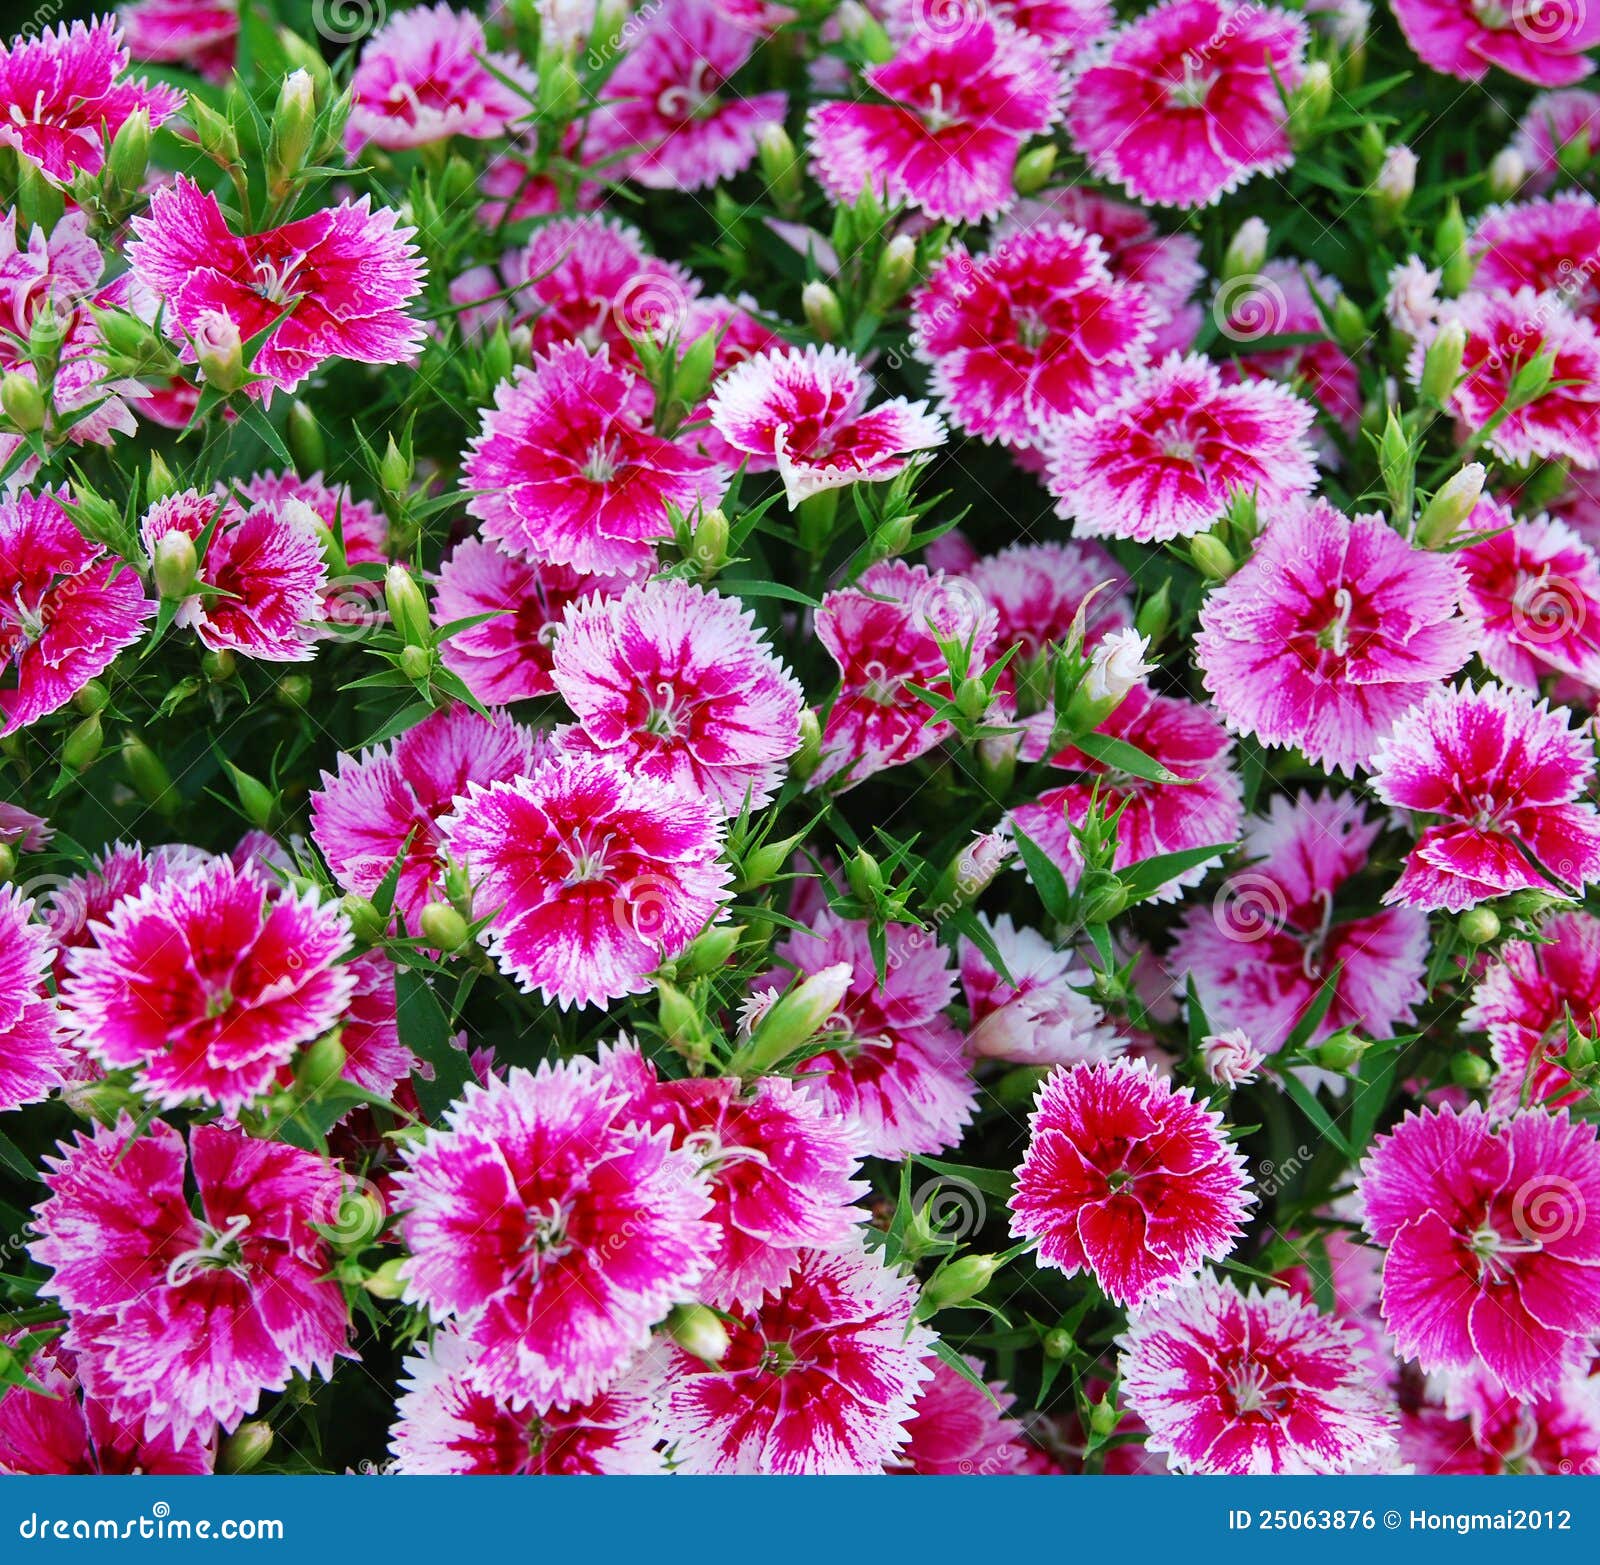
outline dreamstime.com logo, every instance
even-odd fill
[[[284,1542],[284,1523],[278,1519],[235,1518],[190,1520],[171,1516],[171,1506],[162,1500],[151,1504],[148,1513],[128,1518],[88,1517],[50,1518],[31,1512],[18,1523],[18,1534],[23,1541],[48,1542],[155,1540],[186,1542]]]

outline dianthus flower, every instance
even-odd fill
[[[1478,261],[1473,276],[1473,288],[1514,293],[1525,286],[1539,293],[1551,293],[1570,310],[1600,325],[1600,203],[1585,192],[1567,192],[1551,198],[1516,203],[1491,210],[1477,223],[1469,241],[1469,252]]]
[[[1424,63],[1437,71],[1468,81],[1481,81],[1493,66],[1541,87],[1567,87],[1589,75],[1594,66],[1584,53],[1600,42],[1600,15],[1592,14],[1585,4],[1546,4],[1539,0],[1392,0],[1393,10],[1408,43]]]
[[[979,1386],[941,1360],[934,1365],[932,1378],[922,1389],[906,1427],[906,1443],[890,1465],[890,1471],[943,1476],[995,1476],[1021,1473],[1033,1452],[1023,1428],[1014,1415],[1015,1401],[1005,1384],[998,1381]],[[985,1370],[980,1360],[966,1355],[965,1363],[981,1379]]]
[[[0,1056],[0,1113],[42,1100],[62,1081],[67,1064],[55,1000],[47,993],[45,980],[51,969],[53,942],[48,926],[31,920],[36,904],[11,885],[0,886],[0,1037],[5,1041]]]

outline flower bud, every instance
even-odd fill
[[[252,826],[264,831],[270,830],[277,816],[277,798],[272,789],[255,777],[230,763],[225,763],[235,790],[241,811]]]
[[[342,1077],[347,1061],[347,1052],[343,1043],[340,1028],[336,1028],[316,1039],[302,1054],[296,1069],[296,1083],[309,1094],[322,1093]]]
[[[17,864],[17,850],[9,843],[0,841],[0,885],[11,879],[15,872]]]
[[[1014,168],[1013,185],[1019,195],[1028,196],[1040,191],[1048,182],[1054,170],[1057,158],[1057,147],[1052,141],[1029,149],[1019,157]]]
[[[728,562],[730,529],[729,520],[721,507],[712,507],[703,513],[694,529],[691,546],[692,558],[703,580],[711,579]]]
[[[1442,549],[1452,540],[1461,525],[1473,512],[1483,492],[1486,474],[1483,463],[1469,463],[1452,475],[1430,499],[1423,510],[1417,529],[1417,540],[1425,549]]]
[[[793,140],[780,122],[772,121],[764,126],[757,139],[758,163],[769,192],[780,209],[792,207],[798,202],[803,192],[803,176],[799,156]]]
[[[216,684],[223,683],[232,678],[237,669],[237,660],[233,650],[226,648],[205,651],[202,656],[201,663],[202,674],[208,683]]]
[[[1470,1051],[1460,1051],[1453,1056],[1450,1063],[1451,1080],[1457,1085],[1468,1090],[1481,1090],[1488,1086],[1493,1074],[1492,1066],[1480,1056]]]
[[[172,814],[181,802],[173,788],[171,776],[163,762],[145,741],[130,732],[123,741],[120,752],[124,770],[131,784],[142,799],[165,814]]]
[[[885,518],[874,531],[869,548],[873,562],[893,558],[903,553],[910,543],[914,530],[914,518],[911,514],[902,512]]]
[[[401,1257],[395,1257],[385,1261],[366,1277],[362,1285],[367,1292],[377,1299],[389,1301],[398,1300],[404,1296],[407,1284],[401,1272],[406,1260]]]
[[[725,923],[710,927],[697,936],[675,961],[679,973],[687,977],[707,976],[722,969],[732,957],[746,931],[747,926]]]
[[[959,1305],[981,1295],[1001,1266],[1001,1257],[990,1254],[968,1254],[941,1266],[923,1286],[921,1300],[925,1316],[941,1309]]]
[[[128,200],[139,192],[145,179],[149,161],[151,126],[148,110],[139,107],[128,115],[113,139],[104,166],[105,192],[114,199]]]
[[[814,281],[806,284],[802,290],[801,301],[803,314],[809,328],[818,339],[825,343],[833,342],[843,335],[845,328],[841,305],[832,288],[824,282]]]
[[[240,147],[237,134],[230,120],[224,115],[210,108],[198,95],[190,93],[185,104],[184,114],[196,132],[196,139],[203,152],[216,163],[224,166],[237,165],[240,158]]]
[[[429,945],[447,954],[459,951],[468,943],[469,929],[467,922],[455,908],[444,902],[431,902],[422,909],[418,924],[419,932]]]
[[[1504,400],[1505,406],[1512,410],[1523,407],[1543,396],[1549,389],[1555,374],[1554,350],[1544,349],[1516,368]]]
[[[1497,938],[1501,929],[1501,921],[1493,909],[1486,906],[1477,906],[1463,913],[1457,925],[1462,938],[1469,944],[1476,946],[1486,944]]]
[[[1192,538],[1189,543],[1190,560],[1198,572],[1208,581],[1221,582],[1230,578],[1238,568],[1238,562],[1224,543],[1212,533],[1205,533]]]
[[[1042,1351],[1046,1357],[1057,1361],[1066,1359],[1071,1353],[1074,1345],[1072,1335],[1063,1328],[1055,1328],[1046,1332],[1041,1343]]]
[[[310,406],[297,397],[289,404],[285,428],[286,441],[297,470],[303,478],[324,469],[327,460],[326,445],[320,425]]]
[[[1107,925],[1128,906],[1128,895],[1120,880],[1113,872],[1106,870],[1094,870],[1084,875],[1079,887],[1079,904],[1081,920],[1087,925]]]
[[[348,921],[357,940],[363,944],[371,944],[383,938],[386,931],[386,923],[374,904],[368,898],[350,892],[342,898],[339,905]]]
[[[385,577],[385,598],[390,618],[397,632],[410,648],[428,648],[431,644],[431,628],[426,598],[422,588],[407,567],[398,564],[388,567]]]
[[[1258,273],[1266,258],[1270,234],[1267,224],[1259,216],[1249,216],[1238,228],[1230,241],[1223,259],[1220,280],[1226,282]]]
[[[1411,518],[1415,458],[1411,440],[1395,409],[1390,406],[1378,447],[1379,467],[1396,521],[1409,530]]]
[[[1372,199],[1380,218],[1391,223],[1403,212],[1415,191],[1417,160],[1415,153],[1403,144],[1389,147],[1385,152],[1372,186]]]
[[[237,324],[225,312],[207,309],[197,319],[193,339],[198,365],[208,385],[225,397],[239,390],[245,383],[247,375],[243,360],[242,343]]]
[[[870,64],[882,64],[894,57],[895,48],[882,24],[859,0],[844,0],[835,14],[843,39]]]
[[[33,433],[43,428],[47,415],[46,401],[36,381],[28,375],[18,370],[11,370],[0,381],[0,408],[13,426],[24,434]]]
[[[1466,328],[1457,320],[1447,320],[1439,328],[1425,353],[1420,383],[1421,396],[1429,405],[1446,407],[1460,377],[1466,344]]]
[[[156,543],[152,555],[152,576],[158,592],[162,598],[175,601],[184,599],[194,591],[198,570],[198,557],[194,539],[180,529],[174,528],[161,536]]]
[[[276,200],[284,195],[304,168],[310,150],[316,122],[316,95],[311,75],[305,69],[295,69],[282,80],[273,116],[267,163],[269,192]]]
[[[807,707],[802,709],[799,719],[800,744],[790,762],[790,771],[795,778],[803,782],[809,779],[817,769],[821,758],[821,724],[814,709]]]
[[[1488,171],[1488,180],[1491,197],[1497,201],[1506,201],[1514,197],[1525,181],[1527,174],[1526,164],[1522,155],[1516,148],[1509,146],[1500,151],[1491,161]]]
[[[880,311],[889,309],[904,294],[914,275],[916,255],[915,241],[906,235],[897,235],[884,246],[877,259],[869,299],[873,308]]]
[[[1104,636],[1091,652],[1088,671],[1069,702],[1063,719],[1073,733],[1086,733],[1098,727],[1145,678],[1157,666],[1145,660],[1148,644],[1146,638],[1135,629],[1119,629]]]
[[[411,458],[401,451],[392,434],[388,438],[386,449],[380,461],[377,476],[382,487],[392,495],[404,495],[409,489],[413,474],[413,464]]]
[[[75,726],[68,734],[62,744],[61,757],[63,765],[73,771],[81,771],[93,764],[100,754],[103,743],[103,728],[99,712],[92,712]]]
[[[1335,1072],[1347,1073],[1357,1065],[1369,1046],[1368,1040],[1364,1040],[1349,1028],[1338,1030],[1312,1051],[1312,1057],[1318,1065]]]
[[[312,683],[310,677],[302,673],[292,673],[281,676],[274,687],[274,697],[281,704],[289,708],[303,709],[309,700],[312,692]]]
[[[241,1424],[223,1442],[217,1454],[216,1471],[226,1475],[242,1475],[256,1469],[270,1452],[274,1442],[273,1430],[265,1420],[253,1420]]]
[[[1089,1433],[1096,1442],[1104,1442],[1114,1434],[1121,1418],[1113,1398],[1108,1395],[1091,1406],[1089,1416]]]
[[[837,963],[811,974],[780,996],[755,1029],[749,1041],[736,1052],[729,1065],[729,1074],[746,1077],[766,1074],[810,1040],[836,1012],[850,986],[854,970],[849,963]]]
[[[664,1328],[672,1341],[685,1352],[707,1363],[720,1363],[729,1350],[731,1343],[726,1326],[714,1311],[701,1304],[680,1305],[669,1312]]]
[[[1334,86],[1331,68],[1326,61],[1313,60],[1306,67],[1298,87],[1289,96],[1289,122],[1291,139],[1298,145],[1302,145],[1313,136],[1323,123],[1332,104]]]
[[[982,679],[969,675],[961,681],[955,692],[956,705],[961,714],[969,723],[980,723],[989,710],[991,698],[989,689]]]
[[[1572,179],[1581,178],[1588,170],[1593,154],[1590,133],[1586,125],[1557,149],[1557,164],[1563,174]]]
[[[1331,324],[1334,337],[1346,350],[1353,353],[1362,349],[1369,335],[1366,319],[1363,310],[1348,295],[1340,294],[1333,306]]]
[[[1442,287],[1448,296],[1458,295],[1470,285],[1477,261],[1467,252],[1467,230],[1458,199],[1452,198],[1435,232],[1434,260],[1442,275]]]
[[[582,84],[571,63],[565,56],[554,56],[540,62],[537,111],[539,119],[559,126],[568,124],[582,107],[583,91]]]
[[[1146,640],[1149,645],[1153,647],[1161,642],[1170,628],[1172,619],[1171,577],[1164,579],[1158,590],[1140,605],[1135,618],[1135,628]]]
[[[1230,1090],[1254,1081],[1265,1058],[1265,1054],[1242,1028],[1235,1028],[1222,1033],[1209,1035],[1202,1040],[1200,1051],[1202,1064],[1208,1078],[1214,1083]]]

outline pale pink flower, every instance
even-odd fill
[[[1385,313],[1394,328],[1408,336],[1417,337],[1428,331],[1436,321],[1442,272],[1438,269],[1428,267],[1421,258],[1413,254],[1390,269],[1386,281]]]
[[[1282,387],[1266,382],[1225,385],[1217,368],[1200,355],[1172,356],[1142,377],[1112,403],[1076,414],[1061,427],[1047,482],[1061,516],[1075,519],[1078,535],[1130,538],[1143,543],[1162,542],[1208,530],[1224,513],[1235,496],[1253,496],[1261,506],[1278,506],[1309,495],[1318,477],[1307,439],[1315,409]]]
[[[791,1281],[757,1310],[740,1312],[730,1324],[731,1348],[718,1365],[674,1349],[668,1363],[658,1420],[682,1472],[837,1476],[878,1472],[901,1449],[919,1389],[931,1376],[932,1333],[914,1320],[917,1286],[857,1241],[839,1250],[803,1252]]]
[[[592,1059],[582,1058],[469,1085],[442,1125],[407,1152],[407,1167],[397,1178],[407,1247],[407,1296],[437,1319],[456,1318],[469,1355],[460,1370],[471,1386],[498,1401],[539,1410],[589,1400],[619,1376],[673,1304],[691,1299],[717,1248],[709,1190],[692,1153],[672,1148],[670,1133],[634,1124],[622,1086]]]
[[[236,60],[239,23],[237,0],[134,0],[122,6],[119,13],[128,52],[134,59],[156,63],[186,65],[211,82],[225,82]]]
[[[1302,19],[1274,8],[1216,0],[1165,0],[1105,41],[1076,78],[1066,122],[1073,141],[1098,176],[1122,185],[1141,202],[1188,207],[1209,205],[1256,173],[1278,173],[1293,162],[1283,95],[1299,84],[1308,32]]]
[[[803,692],[755,627],[754,614],[736,600],[679,579],[635,585],[615,598],[594,597],[569,607],[554,646],[553,684],[577,718],[577,727],[562,731],[561,741],[567,749],[606,755],[632,774],[658,778],[710,800],[729,816],[766,806],[783,780],[785,762],[799,746]]]
[[[719,857],[724,832],[721,808],[651,777],[633,775],[605,757],[558,754],[535,765],[528,775],[486,786],[474,783],[442,826],[445,845],[472,872],[477,910],[493,915],[481,938],[506,974],[561,1006],[592,1005],[648,990],[652,972],[682,951],[728,902],[731,871]]]
[[[1252,556],[1234,576],[1204,600],[1194,652],[1206,688],[1229,727],[1268,746],[1297,747],[1314,763],[1350,774],[1369,763],[1374,747],[1399,718],[1468,661],[1473,646],[1469,624],[1458,613],[1463,573],[1449,558],[1413,547],[1376,513],[1350,518],[1320,499],[1269,514]]]
[[[1101,544],[1073,539],[1058,543],[1015,544],[972,563],[962,573],[982,594],[998,615],[994,646],[998,653],[1020,646],[1019,658],[1033,659],[1069,636],[1081,610],[1085,645],[1091,648],[1111,632],[1132,626],[1131,580]],[[1010,664],[1001,674],[1001,687],[1008,691],[1014,687],[1015,673]]]
[[[1584,52],[1600,43],[1600,18],[1583,3],[1547,5],[1538,0],[1509,0],[1504,4],[1485,4],[1480,0],[1392,0],[1392,7],[1408,43],[1426,66],[1465,81],[1482,81],[1492,65],[1540,87],[1566,87],[1586,77],[1594,67]]]
[[[1570,728],[1570,713],[1536,701],[1532,693],[1491,684],[1476,690],[1464,685],[1437,688],[1424,703],[1405,715],[1378,748],[1372,763],[1374,793],[1387,804],[1443,819],[1422,832],[1386,902],[1454,912],[1519,889],[1558,890],[1600,880],[1600,814],[1583,798],[1593,778],[1595,762],[1591,738]]]
[[[1166,1454],[1172,1471],[1202,1474],[1337,1474],[1388,1466],[1394,1460],[1395,1418],[1367,1364],[1358,1333],[1349,1325],[1320,1314],[1314,1305],[1283,1289],[1240,1291],[1233,1282],[1208,1275],[1139,1314],[1118,1341],[1122,1397],[1149,1430],[1148,1449]]]
[[[883,481],[902,472],[916,453],[935,449],[947,439],[943,421],[927,411],[926,404],[897,397],[866,411],[874,383],[852,352],[831,345],[777,350],[744,361],[715,383],[708,410],[712,426],[734,452],[746,456],[753,471],[777,467],[791,510],[812,495],[857,483]]]
[[[1577,1369],[1548,1391],[1526,1398],[1509,1395],[1489,1372],[1480,1368],[1439,1378],[1445,1380],[1443,1405],[1430,1399],[1404,1417],[1401,1435],[1401,1453],[1418,1473],[1460,1475],[1593,1475],[1600,1474],[1600,1383]]]
[[[1034,1450],[1015,1414],[1015,1399],[1003,1382],[975,1383],[942,1360],[935,1363],[933,1377],[922,1390],[906,1428],[906,1443],[889,1467],[891,1471],[922,1475],[987,1477],[1022,1473]],[[963,1356],[968,1367],[981,1381],[985,1368],[978,1358]]]
[[[1536,94],[1519,121],[1511,145],[1523,159],[1529,173],[1529,185],[1535,190],[1547,190],[1560,175],[1559,155],[1564,147],[1573,146],[1585,159],[1593,147],[1600,146],[1600,95],[1587,89],[1571,88]]]
[[[512,123],[532,115],[537,86],[535,74],[517,56],[488,48],[482,23],[474,16],[443,3],[395,12],[364,44],[349,86],[353,99],[345,133],[346,148],[354,153],[369,143],[391,150],[431,145],[458,136],[490,141],[506,134]]]
[[[1244,1029],[1236,1027],[1220,1033],[1211,1034],[1202,1039],[1200,1047],[1201,1062],[1209,1080],[1228,1091],[1255,1081],[1266,1056]]]

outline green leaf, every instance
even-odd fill
[[[1150,755],[1129,742],[1095,732],[1073,737],[1072,744],[1088,757],[1112,769],[1143,780],[1178,786],[1191,786],[1195,780],[1175,774]]]
[[[1118,878],[1132,901],[1141,901],[1158,891],[1171,880],[1230,851],[1234,844],[1227,843],[1178,851],[1142,860],[1117,873]]]
[[[1072,894],[1061,871],[1039,845],[1032,841],[1020,828],[1015,828],[1014,834],[1018,849],[1031,881],[1046,911],[1054,920],[1065,922],[1071,917]]]
[[[469,1053],[454,1046],[452,1023],[423,975],[405,967],[396,969],[397,1014],[401,1041],[435,1070],[431,1081],[419,1074],[413,1075],[413,1083],[424,1117],[435,1121],[461,1094],[472,1073]]]
[[[1284,1091],[1309,1118],[1317,1130],[1347,1158],[1354,1159],[1355,1153],[1348,1140],[1311,1089],[1290,1070],[1286,1070],[1281,1078]]]

